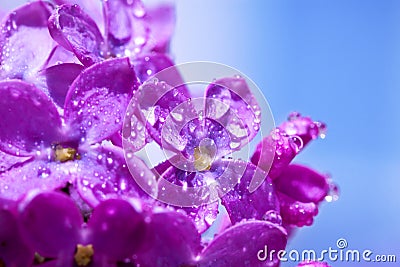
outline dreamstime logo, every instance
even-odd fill
[[[144,191],[160,201],[177,206],[193,206],[214,202],[232,189],[247,170],[247,164],[250,160],[251,149],[275,128],[274,121],[267,101],[257,86],[246,76],[237,70],[225,65],[211,62],[192,62],[171,67],[160,71],[141,85],[129,105],[125,116],[122,134],[124,151],[128,166],[134,178]],[[157,178],[150,179],[137,174],[137,163],[131,160],[133,154],[138,155],[154,171]],[[253,192],[265,180],[265,173],[257,168],[252,174],[249,191]],[[275,152],[270,149],[267,153],[271,153],[269,168]],[[163,166],[159,166],[160,162],[164,162]]]
[[[275,251],[277,250],[268,250],[267,246],[257,252],[257,256],[258,260],[263,261],[272,261],[277,259],[283,262],[294,261],[292,262],[306,261],[310,261],[353,262],[372,262],[376,263],[378,262],[385,263],[396,262],[396,255],[392,254],[374,254],[370,249],[363,250],[351,249],[347,249],[348,245],[347,240],[343,238],[339,238],[336,243],[336,248],[328,247],[330,248],[318,252],[314,250],[305,250],[299,251],[294,249],[289,251],[283,250]]]

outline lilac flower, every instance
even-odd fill
[[[252,158],[252,162],[267,171],[269,171],[268,176],[272,179],[279,198],[280,207],[280,211],[284,224],[298,226],[311,225],[313,221],[313,217],[318,214],[318,205],[327,195],[331,189],[335,189],[326,176],[318,173],[307,167],[296,164],[289,164],[292,160],[311,140],[316,139],[318,136],[325,137],[326,125],[320,122],[315,122],[308,117],[303,117],[296,113],[292,113],[289,117],[289,121],[285,122],[277,128],[258,145]],[[270,161],[273,160],[272,166],[268,170]],[[269,152],[274,151],[274,153]]]
[[[145,224],[143,216],[135,210],[133,206],[126,201],[115,199],[104,200],[93,211],[88,222],[85,225],[80,211],[69,197],[59,193],[43,193],[26,200],[26,205],[22,203],[21,222],[28,240],[34,250],[41,256],[50,260],[43,265],[46,266],[89,266],[116,266],[117,261],[122,261],[135,253],[139,248],[145,237]]]
[[[90,204],[96,205],[106,192],[117,194],[137,194],[137,187],[130,175],[120,148],[98,144],[121,129],[123,111],[137,86],[136,77],[127,59],[113,59],[95,65],[82,72],[72,85],[66,97],[63,115],[61,118],[51,99],[33,85],[19,80],[0,81],[0,112],[2,116],[0,123],[0,149],[9,154],[19,157],[25,157],[25,161],[15,164],[0,174],[0,192],[3,197],[16,200],[30,189],[50,190],[59,189],[70,183],[77,187],[81,196],[88,199]],[[97,185],[88,183],[94,176],[103,182]],[[113,182],[123,183],[117,185],[107,182],[113,176]],[[79,186],[74,183],[88,185],[92,190],[88,191],[86,186]]]

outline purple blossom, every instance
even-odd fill
[[[121,129],[123,111],[137,86],[136,77],[127,59],[113,59],[95,65],[83,71],[73,83],[69,89],[66,99],[62,118],[51,99],[34,85],[18,80],[0,81],[0,112],[2,116],[0,123],[0,149],[14,157],[24,157],[24,161],[8,167],[0,175],[0,189],[2,196],[12,199],[17,199],[31,189],[51,190],[63,188],[69,183],[77,187],[80,195],[88,200],[90,204],[96,205],[99,198],[104,197],[104,192],[112,188],[113,194],[120,194],[113,188],[119,188],[127,194],[136,192],[136,186],[126,166],[121,149],[97,144],[111,136]],[[94,177],[104,181],[99,189],[88,181]],[[105,185],[111,176],[114,183],[124,181],[123,189],[113,184]],[[82,184],[87,186],[78,186]]]
[[[298,226],[311,225],[313,221],[313,217],[317,215],[318,211],[318,205],[329,193],[336,194],[335,187],[329,180],[327,176],[318,173],[310,168],[296,164],[290,164],[294,157],[312,140],[318,137],[325,137],[326,129],[325,124],[311,120],[309,117],[303,117],[298,113],[293,113],[289,116],[289,120],[279,126],[268,136],[259,143],[252,158],[252,162],[266,171],[269,171],[268,175],[272,180],[278,196],[280,205],[280,211],[284,224],[289,226],[292,225]],[[272,159],[272,166],[269,165]]]

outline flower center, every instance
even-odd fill
[[[216,149],[214,141],[211,139],[206,138],[201,141],[198,147],[194,148],[194,166],[197,171],[201,171],[210,170],[214,157],[216,153]]]
[[[76,159],[80,159],[81,158],[76,149],[68,147],[66,148],[60,145],[57,145],[54,150],[54,156],[56,161],[63,162],[71,161]]]
[[[78,244],[76,250],[76,252],[74,256],[75,261],[78,266],[87,266],[91,263],[94,252],[93,247],[91,244],[85,246],[80,244]]]

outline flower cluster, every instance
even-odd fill
[[[199,266],[280,266],[278,257],[259,262],[256,252],[265,246],[276,251],[284,250],[293,229],[312,224],[321,200],[337,198],[336,188],[329,178],[305,166],[291,163],[294,158],[311,140],[325,136],[326,125],[295,113],[261,140],[251,159],[237,159],[231,156],[247,145],[259,132],[261,125],[261,108],[244,78],[236,76],[217,79],[204,88],[204,98],[196,98],[185,84],[179,72],[168,55],[169,43],[174,27],[174,8],[168,4],[145,5],[139,0],[55,0],[30,2],[4,16],[0,34],[0,266],[28,267],[33,266],[165,266],[178,267]],[[156,145],[167,154],[167,159],[154,166],[148,166],[137,153],[152,145]],[[324,263],[304,262],[298,266],[329,266]],[[167,69],[169,74],[155,79],[153,75]]]

